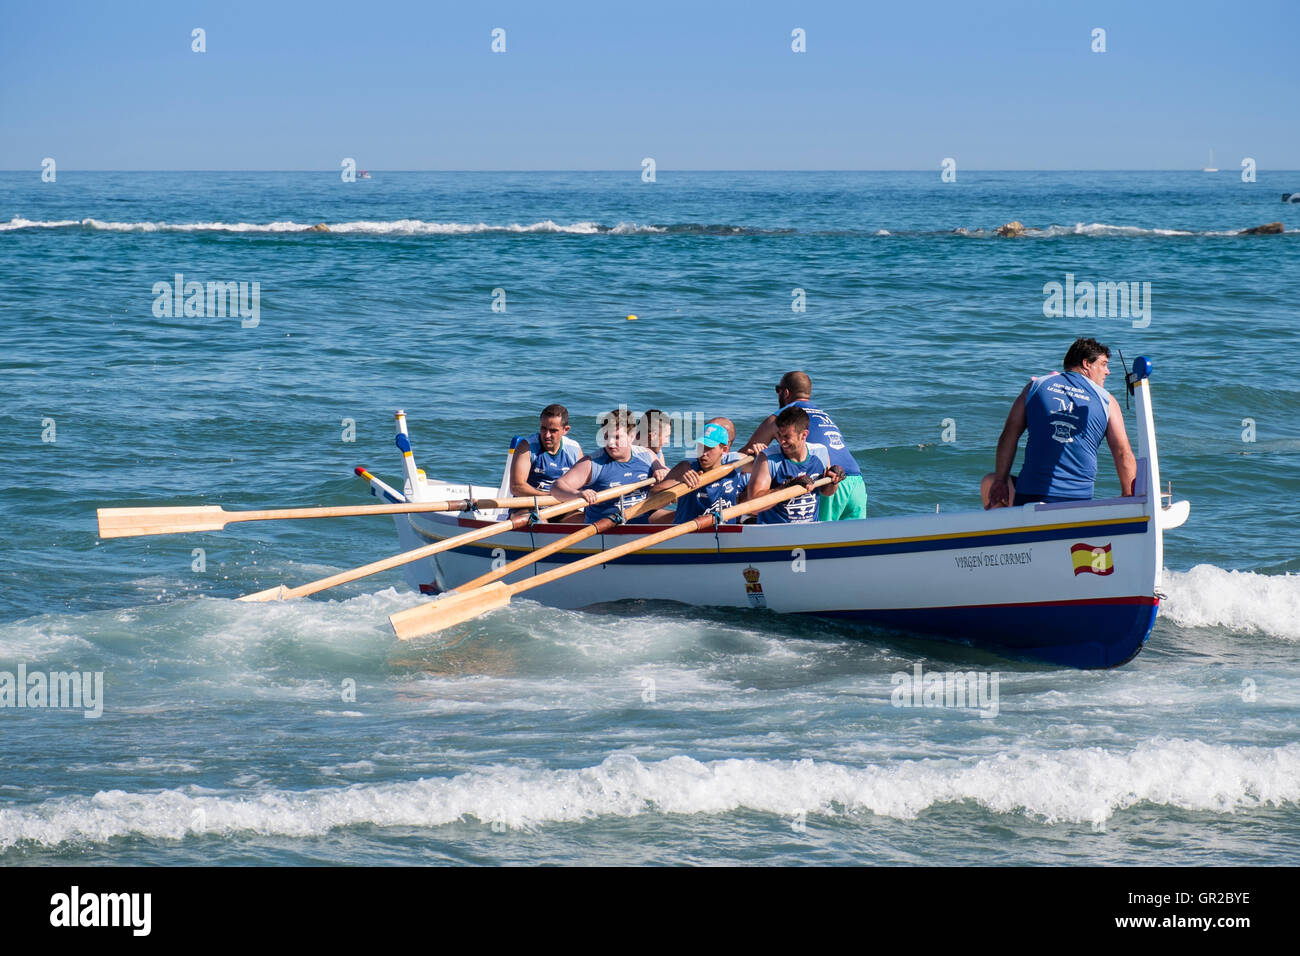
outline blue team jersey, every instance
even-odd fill
[[[808,443],[823,445],[828,452],[831,464],[838,465],[844,470],[846,476],[861,475],[861,469],[848,449],[840,431],[828,414],[815,405],[811,401],[800,399],[778,409],[778,414],[791,406],[804,409],[809,417],[809,428]]]
[[[582,451],[578,442],[567,437],[562,437],[560,450],[553,456],[546,452],[539,433],[536,433],[521,446],[528,450],[531,456],[530,467],[527,478],[528,483],[543,491],[548,491],[553,483],[571,468],[582,456]]]
[[[1016,482],[1016,493],[1073,499],[1093,498],[1097,463],[1097,450],[1106,433],[1111,397],[1109,393],[1079,372],[1056,372],[1031,381],[1025,397],[1025,407],[1028,435],[1024,464]]]
[[[767,450],[767,465],[772,490],[792,478],[804,475],[813,478],[821,477],[831,466],[830,454],[825,446],[808,442],[806,449],[806,458],[799,462],[786,458],[778,448]],[[816,521],[818,491],[812,491],[783,502],[756,515],[756,524],[803,523]]]
[[[739,469],[713,482],[699,487],[678,499],[673,523],[681,523],[695,519],[708,512],[720,513],[724,509],[735,505],[748,480],[748,475]],[[729,464],[739,459],[739,453],[729,452],[722,457],[720,464]],[[690,467],[697,471],[702,470],[698,458],[685,459]]]
[[[584,489],[590,489],[598,493],[617,486],[636,483],[650,477],[653,471],[662,467],[653,453],[644,448],[633,446],[631,458],[625,462],[614,461],[605,450],[590,457],[591,473]],[[618,514],[620,509],[619,499],[615,498],[607,502],[586,507],[584,511],[585,521],[589,523]],[[649,493],[645,487],[631,492],[621,500],[623,509],[627,509],[645,499]],[[647,513],[628,523],[647,523],[650,517]]]

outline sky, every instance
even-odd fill
[[[1299,169],[1300,0],[1152,2],[729,2],[336,2],[26,2],[0,0],[0,170],[37,170],[48,155],[63,169],[337,170],[343,156],[375,170],[639,170],[642,157],[654,157],[659,169],[930,170],[952,156],[962,169],[1195,169],[1207,164],[1211,148],[1221,169],[1253,156],[1261,169]],[[504,30],[505,52],[492,52],[493,29]],[[794,29],[804,30],[806,53],[792,51]],[[193,52],[193,29],[203,29],[206,52]],[[1105,52],[1092,51],[1097,28],[1105,31]]]

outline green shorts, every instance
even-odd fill
[[[859,475],[850,475],[841,480],[832,496],[818,496],[818,521],[866,518],[867,496],[864,479]]]

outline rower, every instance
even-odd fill
[[[640,482],[651,477],[661,481],[668,471],[646,448],[633,445],[632,440],[635,429],[631,414],[623,407],[601,416],[599,433],[603,447],[600,453],[582,458],[562,477],[551,486],[550,494],[561,502],[582,497],[589,505],[584,511],[584,520],[588,523],[621,514],[621,508],[627,508],[646,498],[648,493],[644,487],[631,492],[621,499],[616,499],[597,505],[595,499],[598,493],[613,487]],[[628,523],[647,523],[650,516],[642,514]]]
[[[827,446],[809,442],[809,414],[801,407],[791,404],[775,416],[776,439],[780,450],[760,451],[751,467],[747,499],[761,497],[770,490],[800,483],[809,489],[808,493],[777,504],[756,514],[756,524],[793,523],[808,523],[817,520],[817,497],[832,497],[845,476],[844,469],[832,464]],[[823,475],[831,477],[832,481],[818,489],[815,496],[811,489],[812,482]]]
[[[662,449],[671,444],[672,422],[665,413],[657,409],[648,409],[638,420],[635,427],[636,443],[649,449],[663,466],[667,468]]]
[[[697,457],[685,459],[674,466],[662,481],[650,489],[652,494],[664,490],[672,484],[680,482],[695,491],[678,498],[675,511],[664,509],[655,511],[650,520],[655,523],[680,523],[694,519],[708,512],[720,513],[722,509],[736,505],[749,477],[744,472],[737,470],[706,485],[700,486],[701,473],[737,460],[740,456],[729,449],[735,435],[735,425],[726,417],[717,417],[707,422],[697,443]]]
[[[980,486],[985,509],[1039,502],[1045,503],[1090,500],[1094,495],[1098,450],[1103,437],[1108,443],[1120,482],[1121,496],[1133,496],[1137,467],[1126,432],[1119,403],[1104,387],[1109,370],[1109,349],[1092,338],[1078,338],[1069,348],[1063,362],[1064,371],[1032,379],[1013,403],[996,446],[995,472],[985,475]],[[1020,435],[1029,430],[1023,467],[1016,479],[1010,477]]]
[[[572,468],[583,455],[581,447],[577,441],[568,437],[570,429],[568,411],[562,404],[550,404],[540,413],[538,433],[517,444],[511,466],[510,495],[517,497],[542,496],[548,494],[554,482]]]
[[[803,408],[809,419],[810,438],[813,444],[826,446],[831,464],[839,466],[846,478],[837,484],[835,494],[818,498],[818,520],[840,520],[866,517],[867,494],[860,467],[849,450],[839,429],[829,415],[811,401],[811,380],[804,371],[786,372],[775,387],[779,405],[777,413],[769,416],[760,424],[744,447],[744,453],[758,455],[776,436],[776,419],[780,412],[792,407]]]

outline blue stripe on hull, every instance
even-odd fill
[[[962,551],[988,547],[1061,540],[1080,540],[1089,536],[1115,536],[1147,533],[1148,521],[1101,524],[1085,528],[1045,529],[918,541],[877,542],[836,546],[804,546],[809,560],[828,558],[863,557],[938,551]],[[690,554],[649,551],[630,554],[616,560],[622,565],[652,565],[789,562],[792,546],[761,550],[740,550],[694,551]],[[547,565],[566,564],[589,556],[593,551],[558,552],[544,559]],[[499,542],[461,545],[454,550],[490,557],[494,549],[503,547]],[[699,547],[701,540],[717,540],[706,531],[697,536],[693,533],[680,539],[690,546]],[[552,543],[554,536],[538,534],[534,539],[534,547]],[[512,545],[504,546],[507,552],[527,553],[531,548]],[[624,543],[627,539],[620,536],[609,536],[609,548]],[[439,540],[426,532],[421,535],[429,540]]]
[[[1157,615],[1157,603],[1098,603],[1057,605],[1011,605],[975,607],[817,612],[814,616],[862,622],[895,629],[929,634],[973,646],[1053,664],[1085,669],[1108,668],[1123,665],[1138,654],[1148,639]]]

